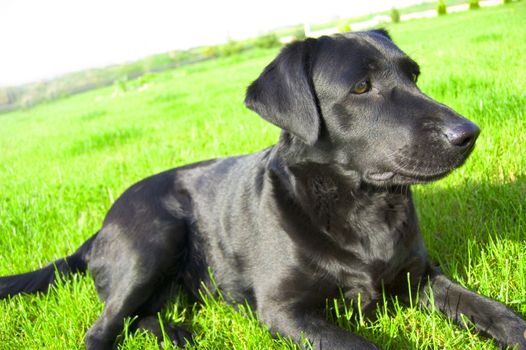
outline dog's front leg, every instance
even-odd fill
[[[362,350],[377,350],[382,348],[362,337],[340,328],[324,319],[323,316],[314,315],[300,308],[293,308],[281,307],[259,313],[263,322],[269,325],[271,332],[290,337],[295,341],[302,344],[302,348],[306,348],[303,340],[307,340],[312,345],[312,349],[321,350],[341,350],[345,349]]]
[[[503,345],[518,350],[526,350],[526,321],[503,304],[468,290],[450,280],[437,270],[432,270],[424,282],[422,304],[429,306],[432,304],[446,315],[451,318],[458,324],[465,327],[474,327],[478,332],[490,336]]]

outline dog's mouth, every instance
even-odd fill
[[[388,157],[388,162],[377,169],[366,171],[363,176],[364,180],[369,183],[380,186],[397,185],[407,185],[427,183],[443,178],[457,168],[463,165],[471,153],[474,148],[474,143],[459,153],[447,156],[441,155],[437,160],[432,154],[430,158],[427,152],[425,157],[411,157],[402,152],[397,152]]]
[[[391,171],[381,172],[375,172],[367,173],[365,176],[366,181],[376,185],[408,185],[422,183],[426,183],[434,181],[444,177],[450,173],[454,169],[444,169],[442,171],[424,174],[424,173],[395,172]]]

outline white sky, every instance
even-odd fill
[[[0,0],[0,86],[13,85],[52,77],[66,72],[124,62],[161,52],[223,42],[230,36],[235,39],[253,36],[281,26],[306,22],[316,23],[337,17],[347,17],[422,2],[426,0],[291,0],[261,0],[257,1],[227,0],[60,0]]]

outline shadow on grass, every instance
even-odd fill
[[[421,186],[415,189],[415,203],[419,216],[421,230],[423,234],[429,254],[442,268],[446,268],[452,264],[468,263],[468,250],[468,242],[476,243],[482,248],[493,239],[502,239],[520,242],[526,242],[526,177],[522,176],[501,184],[466,182],[460,186],[445,187],[433,186]],[[471,255],[470,259],[477,258]]]

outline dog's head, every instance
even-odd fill
[[[305,40],[288,45],[265,69],[260,76],[248,87],[245,104],[265,119],[281,128],[314,154],[317,162],[339,165],[345,169],[358,172],[363,180],[371,184],[383,186],[427,182],[440,178],[462,164],[471,152],[480,131],[478,127],[446,106],[428,97],[420,91],[416,84],[419,74],[419,66],[395,45],[384,30],[374,30]]]

